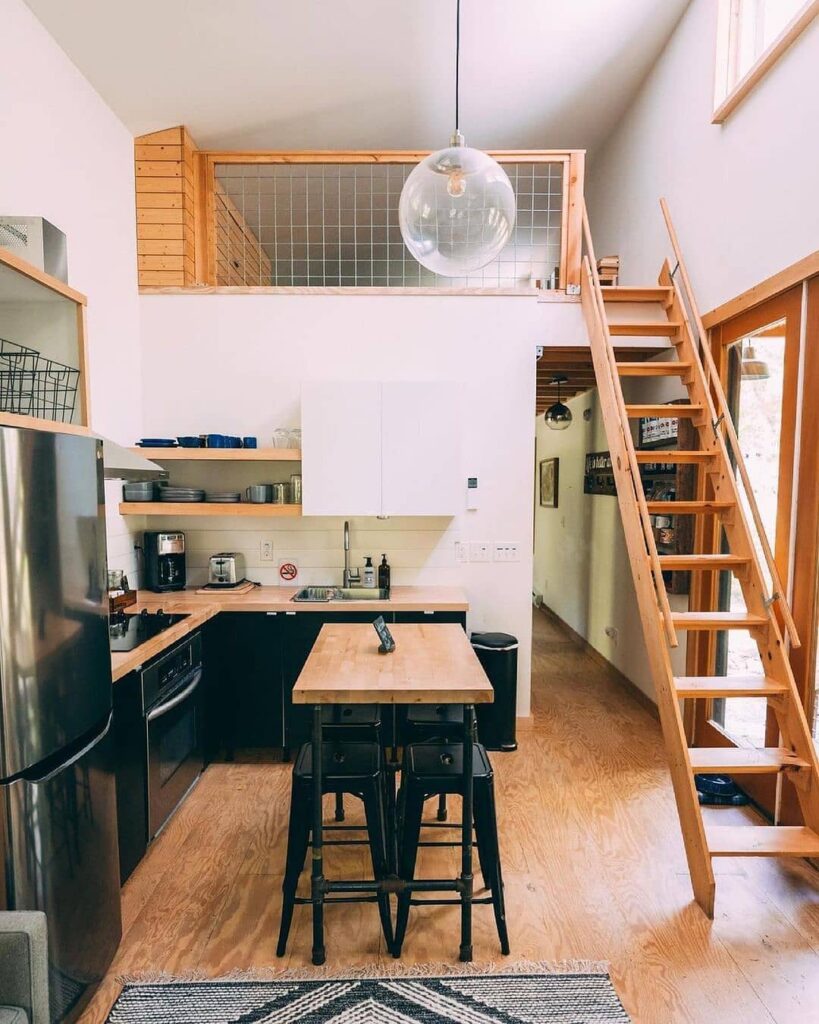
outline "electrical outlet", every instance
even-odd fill
[[[612,626],[607,626],[604,631],[606,636],[612,640],[615,645],[618,643],[619,632],[617,628]]]
[[[261,562],[274,562],[274,542],[270,539],[262,539],[260,546],[260,558]]]
[[[455,560],[456,564],[464,564],[469,562],[469,548],[467,544],[460,541],[455,541]]]
[[[491,545],[487,542],[472,542],[470,545],[470,562],[487,562],[491,561]]]
[[[515,562],[519,561],[518,544],[510,542],[497,542],[494,546],[494,562]]]

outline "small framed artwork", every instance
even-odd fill
[[[553,458],[540,460],[540,507],[557,508],[559,497],[559,458]]]

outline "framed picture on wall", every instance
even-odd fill
[[[558,487],[559,483],[559,458],[553,458],[540,460],[540,507],[558,508],[559,495]]]

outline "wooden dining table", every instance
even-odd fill
[[[292,702],[312,706],[312,837],[311,901],[313,917],[312,963],[319,965],[325,963],[324,928],[324,904],[333,893],[344,894],[340,899],[384,893],[454,893],[461,910],[460,961],[472,960],[473,850],[473,760],[470,749],[476,735],[475,704],[493,702],[493,689],[461,625],[437,623],[397,624],[390,627],[396,646],[392,653],[379,653],[380,640],[371,624],[324,624],[292,691]],[[371,880],[332,881],[325,878],[323,861],[322,706],[354,703],[387,705],[456,704],[464,705],[463,744],[464,787],[461,828],[461,869],[457,879],[411,880],[396,877]]]

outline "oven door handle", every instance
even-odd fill
[[[200,684],[203,674],[202,668],[195,670],[191,683],[165,703],[153,709],[147,714],[146,719],[149,723],[161,717],[172,710],[193,694]]]

